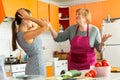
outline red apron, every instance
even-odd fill
[[[75,70],[73,69],[78,70],[82,70],[89,69],[91,65],[94,65],[96,61],[96,55],[94,50],[95,49],[90,47],[89,34],[89,25],[87,25],[87,36],[77,36],[77,34],[79,27],[77,27],[75,34],[75,36],[73,38],[70,42],[71,46],[71,49],[70,54],[68,58],[68,70]]]

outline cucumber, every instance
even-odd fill
[[[59,76],[61,77],[57,77],[57,80],[63,80],[63,77]]]
[[[67,74],[64,74],[60,76],[64,79],[61,80],[65,80],[69,78],[72,78],[72,76]]]
[[[80,76],[81,74],[81,72],[77,70],[69,70],[71,71],[67,71],[71,73],[72,77]]]
[[[81,72],[77,70],[71,70],[69,71],[68,71],[64,74],[62,74],[59,78],[58,76],[57,80],[67,80],[71,78],[76,77],[81,75]]]

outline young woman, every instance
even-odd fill
[[[91,14],[88,9],[82,8],[76,10],[76,24],[73,25],[67,28],[64,32],[58,33],[54,30],[51,24],[49,22],[48,24],[50,28],[51,33],[55,41],[60,42],[68,40],[70,41],[70,45],[71,45],[70,49],[70,53],[68,59],[68,70],[74,70],[72,69],[80,70],[89,69],[91,65],[94,65],[96,61],[96,54],[94,49],[96,48],[99,51],[101,51],[104,45],[104,42],[110,37],[112,36],[110,34],[106,34],[102,37],[102,41],[101,38],[101,36],[98,28],[95,26],[91,24],[90,25],[91,19]]]
[[[45,66],[46,66],[45,64],[43,55],[42,50],[42,43],[40,39],[39,37],[38,39],[38,35],[39,35],[46,31],[48,27],[46,23],[42,20],[41,19],[39,20],[32,17],[31,13],[28,9],[22,8],[20,10],[19,8],[15,14],[15,19],[12,24],[12,31],[13,35],[12,42],[13,50],[17,49],[16,41],[17,41],[21,48],[28,54],[29,58],[27,64],[26,69],[25,71],[26,75],[41,75],[45,76],[46,74]],[[39,26],[39,27],[37,26],[38,24]]]

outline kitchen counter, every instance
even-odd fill
[[[85,78],[82,74],[82,76],[78,78],[78,76],[76,80],[120,80],[120,73],[110,73],[110,75],[106,77],[102,77],[92,78]],[[47,78],[45,79],[47,80],[57,80],[56,77],[49,77]]]
[[[120,73],[110,73],[110,75],[106,77],[97,77],[97,79],[95,80],[120,80]]]
[[[57,80],[56,77],[48,77],[46,78],[42,76],[34,75],[29,76],[25,75],[25,76],[14,78],[16,77],[10,77],[10,79],[8,80]],[[76,79],[79,80],[120,80],[120,73],[110,73],[110,75],[106,77],[98,77],[93,79],[89,78],[86,78],[82,76],[79,78]]]
[[[38,75],[31,75],[27,76],[29,75],[25,75],[23,76],[19,76],[15,77],[14,75],[14,77],[12,76],[7,80],[46,80],[45,77]]]

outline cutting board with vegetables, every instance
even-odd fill
[[[74,78],[63,79],[63,80],[96,80],[96,78],[87,78],[88,77],[78,76],[78,77],[74,77]],[[48,77],[48,78],[46,78],[46,80],[58,80],[57,77]],[[60,79],[59,80],[60,80]],[[61,80],[62,80],[62,79]]]
[[[97,80],[94,78],[89,78],[82,76],[81,77],[81,72],[77,70],[72,70],[68,71],[64,74],[60,75],[62,76],[54,77],[50,77],[45,80],[87,80],[85,79],[90,80]]]

